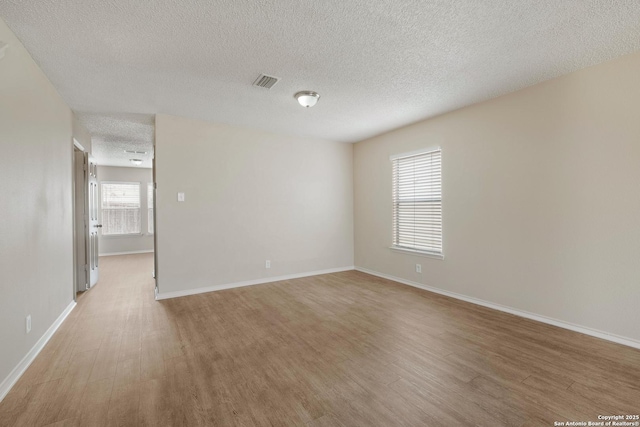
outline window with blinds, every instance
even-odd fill
[[[154,200],[153,183],[148,183],[147,192],[147,197],[148,229],[148,233],[153,235],[154,231],[154,222],[153,210],[154,206],[153,201]]]
[[[393,173],[393,248],[422,252],[442,257],[442,211],[441,188],[441,148],[396,156],[391,157]]]
[[[102,235],[116,235],[141,234],[141,208],[140,183],[136,182],[102,182],[101,187]]]

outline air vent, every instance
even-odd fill
[[[273,87],[278,81],[279,79],[275,77],[262,74],[254,81],[253,86],[269,89]]]

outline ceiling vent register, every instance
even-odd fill
[[[278,81],[279,79],[275,77],[262,74],[254,81],[253,86],[269,89],[273,87]]]

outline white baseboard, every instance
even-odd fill
[[[635,348],[640,349],[640,341],[633,339],[575,324],[502,305],[452,292],[404,279],[382,273],[365,268],[356,266],[355,270],[397,282],[467,302],[533,320],[570,330],[609,341]]]
[[[151,250],[132,251],[124,252],[102,253],[99,254],[100,257],[104,256],[108,256],[127,255],[134,254],[153,253],[154,251],[153,249]]]
[[[0,403],[37,356],[60,326],[76,305],[76,301],[72,301],[43,335],[4,380],[0,384]]]
[[[223,284],[187,290],[162,293],[156,290],[156,300],[160,300],[204,293],[228,289],[267,283],[306,277],[332,273],[354,270],[354,266],[350,266],[346,267],[343,267],[316,271],[264,278],[227,284]]]

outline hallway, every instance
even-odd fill
[[[60,421],[60,425],[103,425],[106,420],[117,422],[120,417],[135,425],[131,412],[137,413],[141,381],[164,375],[159,339],[163,307],[154,301],[154,282],[151,274],[153,267],[153,254],[100,257],[100,282],[88,292],[78,294],[78,304],[15,386],[0,404],[0,425],[43,426]],[[109,404],[112,394],[119,397]],[[143,339],[142,331],[148,331]]]

